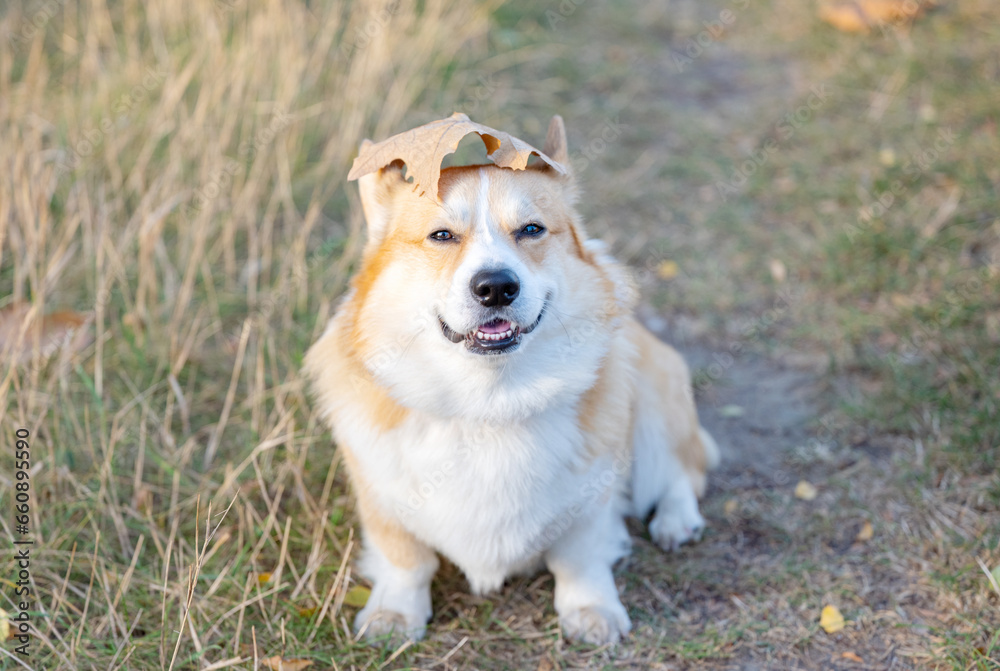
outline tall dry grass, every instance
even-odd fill
[[[331,445],[309,412],[297,374],[301,353],[322,325],[356,258],[362,218],[343,182],[359,142],[443,111],[456,96],[427,86],[459,59],[476,59],[486,28],[486,8],[454,0],[403,1],[53,0],[5,11],[0,31],[0,306],[27,305],[27,317],[7,333],[0,376],[0,430],[6,450],[19,427],[31,432],[34,629],[31,658],[18,658],[0,647],[0,668],[257,668],[262,657],[310,650],[314,659],[343,663],[356,653],[339,610],[350,581],[348,529]],[[89,313],[92,340],[85,349],[17,363],[16,351],[39,352],[32,325],[59,308]],[[11,537],[12,472],[0,471],[0,527]],[[13,569],[11,550],[0,550],[5,580]],[[16,611],[5,588],[0,608]],[[448,91],[462,89],[460,72]]]

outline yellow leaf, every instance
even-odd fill
[[[863,663],[863,659],[858,655],[853,652],[849,651],[842,653],[841,657],[859,663]]]
[[[272,577],[272,572],[263,572],[258,575],[258,582],[260,585],[264,585],[270,581]]]
[[[821,612],[820,625],[826,632],[831,634],[839,631],[843,629],[845,625],[844,618],[838,609],[832,605],[825,605]]]
[[[810,483],[808,481],[802,480],[797,485],[794,491],[795,497],[806,501],[810,501],[816,498],[817,494],[817,489]]]
[[[344,604],[354,607],[360,608],[365,606],[367,602],[371,592],[369,588],[360,585],[356,585],[350,589],[349,589],[344,599]]]
[[[305,618],[309,618],[313,616],[318,609],[314,606],[312,607],[303,607],[298,609],[299,616]]]
[[[856,537],[856,541],[862,542],[870,540],[873,536],[874,532],[872,524],[868,521],[865,521],[861,528],[858,532]]]
[[[6,611],[0,608],[0,642],[5,641],[10,637],[10,630],[9,617]]]
[[[300,671],[314,664],[311,660],[303,659],[290,659],[286,660],[279,656],[274,656],[260,661],[265,667],[274,671]]]
[[[911,0],[827,0],[819,6],[819,17],[824,21],[845,32],[869,33],[873,27],[903,25],[923,12],[924,4]]]
[[[660,263],[657,268],[657,273],[660,278],[664,280],[670,280],[677,276],[679,272],[679,266],[675,261],[669,260],[665,260]]]

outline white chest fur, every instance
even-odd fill
[[[457,564],[465,573],[474,591],[488,591],[499,587],[506,576],[531,567],[556,536],[608,491],[609,464],[599,460],[588,463],[581,459],[583,439],[573,407],[559,406],[523,421],[499,426],[438,419],[414,413],[393,430],[375,436],[358,415],[344,411],[335,423],[338,437],[345,445],[359,446],[352,450],[384,513],[393,517],[416,536]]]

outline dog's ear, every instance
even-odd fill
[[[547,156],[560,163],[568,170],[570,170],[566,134],[562,116],[554,115],[550,122],[543,151]]]
[[[407,184],[403,174],[403,161],[396,160],[378,171],[363,176],[358,179],[361,202],[368,229],[368,239],[369,243],[380,241],[386,234],[393,215],[394,202],[396,195],[400,188]],[[371,141],[365,140],[363,146]]]

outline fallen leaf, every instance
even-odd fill
[[[783,262],[778,259],[772,259],[769,264],[770,272],[774,281],[780,283],[784,282],[787,276],[787,270]]]
[[[826,632],[831,634],[843,629],[845,625],[844,618],[838,609],[832,605],[825,605],[821,612],[820,625]]]
[[[371,590],[368,588],[360,585],[356,585],[349,589],[345,596],[343,603],[349,606],[360,608],[365,606],[370,596]]]
[[[720,407],[719,414],[723,417],[732,418],[744,416],[745,412],[743,407],[738,405],[731,404]]]
[[[477,133],[485,143],[490,160],[500,167],[524,170],[530,157],[533,153],[561,174],[567,174],[567,168],[527,143],[506,133],[472,121],[465,114],[457,112],[446,119],[437,120],[391,137],[378,143],[367,141],[363,143],[348,175],[348,180],[354,180],[381,169],[397,160],[401,160],[406,166],[408,178],[412,176],[414,180],[414,189],[436,200],[441,167],[444,157],[454,152],[463,138],[470,133]]]
[[[873,536],[874,532],[872,524],[868,521],[865,521],[856,536],[856,541],[861,542],[870,540]]]
[[[258,575],[258,582],[260,585],[264,585],[270,581],[272,577],[272,572],[263,572]]]
[[[731,516],[735,515],[738,510],[739,506],[737,499],[730,499],[725,502],[724,507],[724,515]]]
[[[314,607],[305,607],[299,608],[297,612],[300,617],[306,618],[310,618],[317,612],[317,607],[313,606]]]
[[[849,651],[841,653],[841,657],[859,663],[864,663],[862,658],[854,652]]]
[[[896,164],[897,158],[894,149],[890,148],[882,148],[879,152],[878,157],[881,164],[887,167],[890,167]]]
[[[795,497],[806,501],[810,501],[816,498],[818,492],[814,485],[802,479],[796,486],[794,492]]]
[[[260,661],[265,667],[274,671],[300,671],[314,664],[311,660],[303,659],[290,659],[286,660],[279,656],[274,656]]]
[[[10,630],[9,615],[4,609],[0,609],[0,642],[5,641],[9,638],[11,634]]]
[[[555,668],[553,662],[547,657],[543,657],[540,661],[537,667],[536,671],[551,671]]]
[[[675,261],[669,260],[664,260],[657,267],[657,273],[660,278],[664,280],[670,280],[677,276],[679,272],[679,266]]]
[[[843,32],[868,33],[874,27],[896,24],[915,18],[925,10],[924,4],[913,0],[844,0],[821,2],[819,9],[819,18]]]
[[[27,363],[35,359],[36,353],[40,359],[48,359],[60,349],[64,349],[71,354],[79,352],[92,342],[89,326],[91,314],[68,311],[61,311],[42,316],[36,316],[28,323],[31,305],[22,301],[16,301],[0,310],[0,355],[12,357],[18,363]],[[38,350],[34,349],[37,336]]]

